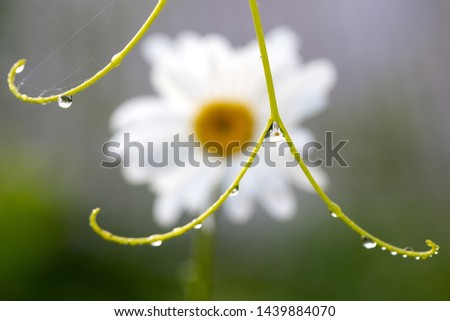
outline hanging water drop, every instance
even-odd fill
[[[231,197],[237,196],[239,193],[239,186],[235,186],[229,195]]]
[[[272,124],[265,137],[266,141],[273,142],[277,142],[284,141],[284,135],[280,128],[279,127],[278,123],[274,121]]]
[[[18,74],[22,72],[24,70],[25,66],[26,65],[22,65],[18,67],[15,71],[16,74]]]
[[[391,255],[396,256],[397,254],[397,252],[395,251],[391,251]]]
[[[156,247],[160,247],[158,246],[162,245],[162,241],[160,240],[158,241],[153,242],[152,241],[151,246]]]
[[[375,248],[377,244],[374,241],[367,237],[363,237],[362,240],[362,245],[367,249],[371,249]]]
[[[333,218],[337,218],[339,216],[337,214],[331,211],[330,210],[330,214]]]
[[[381,247],[381,250],[384,251],[386,250],[386,247]]]
[[[202,228],[202,224],[201,223],[196,225],[195,224],[194,229],[198,230]]]
[[[415,257],[415,260],[420,260],[421,258],[422,257],[419,256]]]
[[[73,101],[72,96],[60,96],[58,99],[58,106],[65,109],[70,107],[71,106]]]
[[[410,247],[405,247],[404,250],[410,252],[412,252],[414,250]],[[408,256],[409,255],[405,254],[404,253],[403,258],[407,258]]]

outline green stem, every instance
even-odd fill
[[[43,97],[31,97],[25,94],[21,93],[15,82],[15,78],[18,68],[25,68],[26,61],[25,59],[21,59],[14,64],[10,70],[7,80],[9,88],[13,95],[20,100],[31,103],[40,104],[45,104],[56,101],[62,96],[72,96],[86,89],[98,81],[111,71],[119,66],[126,55],[132,50],[145,34],[159,15],[166,4],[167,0],[159,0],[157,4],[145,22],[135,35],[125,46],[121,51],[113,56],[109,64],[99,71],[93,76],[79,85],[60,94]]]
[[[193,244],[191,259],[189,266],[188,277],[186,281],[186,299],[190,301],[201,301],[210,300],[212,297],[212,282],[213,272],[214,252],[215,236],[214,227],[210,229],[204,228],[197,232],[193,235],[192,246]]]
[[[277,122],[284,135],[291,152],[293,154],[301,169],[318,195],[327,206],[329,211],[344,222],[348,226],[362,237],[373,242],[382,248],[396,254],[418,258],[425,259],[438,252],[439,246],[430,240],[426,240],[426,244],[430,247],[430,251],[418,252],[398,247],[385,242],[371,234],[359,226],[342,212],[341,208],[329,198],[314,178],[298,152],[279,114],[273,81],[265,40],[263,28],[257,2],[257,0],[249,0],[251,10],[256,34],[260,50],[270,104],[271,112],[271,119]]]
[[[190,222],[180,227],[175,228],[171,231],[161,234],[154,234],[147,237],[133,238],[125,237],[113,234],[99,226],[97,221],[97,217],[100,212],[100,208],[97,208],[92,211],[89,219],[91,228],[99,235],[106,240],[125,245],[132,245],[132,246],[149,244],[152,245],[159,245],[164,241],[181,235],[194,228],[199,224],[201,224],[210,216],[219,209],[240,182],[253,163],[257,154],[263,143],[265,135],[273,123],[269,120],[266,125],[259,138],[257,144],[252,151],[246,163],[233,182],[223,194],[202,214]]]

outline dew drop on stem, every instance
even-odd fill
[[[277,142],[284,141],[284,135],[280,128],[279,127],[278,123],[274,121],[272,124],[265,137],[265,140],[269,142]]]
[[[151,245],[151,246],[156,247],[158,247],[162,245],[162,241],[154,241],[156,242],[152,242]]]
[[[21,73],[24,69],[24,67],[26,66],[22,65],[16,69],[15,72],[17,74]]]
[[[232,197],[237,196],[239,193],[239,186],[235,186],[231,192],[229,196]]]
[[[363,237],[362,240],[362,245],[367,249],[371,249],[375,248],[377,244],[371,239],[367,237]]]
[[[72,96],[60,96],[58,99],[58,106],[65,109],[70,107],[72,104],[73,100]]]

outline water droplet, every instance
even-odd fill
[[[391,251],[391,255],[396,256],[398,253],[395,251]]]
[[[120,66],[122,62],[122,58],[121,53],[118,53],[114,55],[111,59],[111,63],[114,69],[115,68],[116,68]]]
[[[440,253],[438,251],[437,252],[436,250],[434,254],[436,255]]]
[[[231,197],[236,196],[239,194],[239,186],[235,186],[237,187],[234,187],[229,196]]]
[[[181,228],[179,227],[177,227],[173,229],[172,232],[177,232],[181,230]]]
[[[381,250],[384,251],[386,250],[386,247],[381,247]]]
[[[151,246],[156,247],[158,247],[162,245],[162,241],[160,240],[158,241],[153,242],[152,241]]]
[[[367,237],[363,237],[362,240],[363,244],[362,245],[367,249],[371,249],[375,248],[377,244],[374,241]]]
[[[279,126],[277,122],[273,122],[265,137],[266,141],[273,142],[277,142],[284,141],[284,135]]]
[[[195,227],[193,228],[198,230],[202,228],[202,224],[198,224],[194,226]]]
[[[16,74],[18,74],[22,72],[24,70],[25,66],[23,65],[19,66],[15,71]]]
[[[69,108],[72,104],[73,101],[72,96],[60,96],[58,99],[58,106],[62,108]]]
[[[339,216],[337,214],[331,211],[330,212],[330,213],[333,218],[337,218]]]
[[[415,260],[420,260],[421,258],[422,257],[419,256],[415,257]]]
[[[413,248],[409,247],[405,247],[404,250],[407,251],[411,251],[409,252],[413,251]],[[409,256],[405,254],[404,253],[403,258],[407,258]]]

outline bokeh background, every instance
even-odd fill
[[[421,262],[392,256],[377,249],[368,251],[362,247],[359,237],[339,221],[331,219],[325,207],[315,195],[298,192],[299,206],[296,219],[288,223],[276,222],[259,212],[249,224],[236,227],[219,215],[214,260],[213,299],[224,300],[450,300],[450,194],[450,108],[450,2],[446,0],[338,0],[261,0],[260,5],[266,30],[279,25],[287,25],[300,33],[303,42],[302,55],[307,60],[318,57],[330,58],[337,67],[339,78],[327,111],[305,123],[322,142],[325,131],[333,130],[336,138],[351,141],[342,152],[350,168],[327,168],[332,183],[327,191],[354,220],[376,235],[395,244],[425,250],[424,240],[430,238],[441,245],[441,253],[430,260]],[[76,96],[71,109],[63,110],[54,105],[41,106],[24,104],[14,99],[7,89],[6,73],[18,58],[29,58],[24,76],[44,61],[25,84],[47,90],[84,63],[88,64],[64,83],[82,81],[96,70],[95,62],[102,65],[123,46],[144,20],[155,1],[118,1],[113,7],[110,0],[1,0],[0,5],[0,151],[0,300],[180,300],[184,297],[182,277],[191,249],[191,234],[167,242],[159,248],[144,247],[130,248],[105,242],[90,230],[87,219],[92,208],[102,206],[101,225],[117,233],[138,236],[159,230],[152,221],[152,196],[145,187],[130,186],[122,179],[120,170],[101,169],[101,145],[110,138],[108,123],[112,111],[127,98],[152,92],[148,80],[149,69],[136,49],[114,72],[85,92]],[[175,35],[187,29],[203,33],[217,32],[226,35],[234,45],[243,45],[255,37],[246,0],[187,0],[170,2],[151,31]],[[51,54],[103,8],[105,12],[73,37],[63,49]]]

